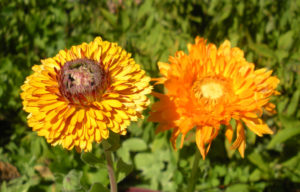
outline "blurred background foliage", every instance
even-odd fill
[[[300,88],[300,0],[275,1],[269,0],[138,0],[131,1],[113,0],[104,1],[88,0],[0,0],[0,157],[0,161],[11,165],[17,169],[9,169],[10,175],[3,169],[12,166],[0,166],[0,192],[29,191],[33,192],[72,191],[104,191],[109,183],[101,145],[94,145],[93,154],[80,155],[73,151],[66,151],[58,147],[50,147],[43,138],[38,137],[27,125],[20,98],[20,87],[34,64],[39,64],[41,59],[54,56],[58,51],[83,42],[88,42],[99,36],[106,40],[116,42],[132,54],[136,61],[153,77],[159,77],[157,66],[158,61],[167,61],[169,55],[174,55],[176,50],[186,50],[186,43],[193,43],[195,36],[199,35],[218,45],[226,39],[230,40],[233,46],[237,46],[244,50],[247,60],[255,63],[258,68],[265,67],[273,71],[281,80],[279,88],[281,95],[271,100],[277,105],[278,113],[271,117],[263,117],[276,134],[260,138],[248,131],[246,154],[244,159],[229,149],[230,145],[224,139],[224,134],[218,134],[205,161],[200,161],[196,189],[200,191],[224,191],[228,192],[255,191],[300,191],[300,139],[300,112],[299,108]],[[130,125],[128,135],[121,137],[120,146],[116,150],[116,165],[120,191],[125,191],[130,187],[139,187],[163,191],[185,191],[191,171],[193,157],[197,149],[191,134],[181,150],[174,151],[169,144],[170,132],[154,135],[156,124],[146,122],[148,109],[145,113],[146,119]],[[162,91],[161,87],[156,87],[156,91]]]

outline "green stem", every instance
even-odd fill
[[[112,155],[111,151],[107,150],[105,150],[105,155],[107,162],[107,166],[110,182],[110,191],[113,192],[117,192],[117,185],[114,172],[112,157]],[[103,146],[104,145],[107,143],[103,142]]]
[[[192,170],[191,177],[188,182],[188,190],[186,191],[190,192],[194,192],[195,188],[196,180],[197,180],[196,176],[197,178],[197,173],[200,157],[200,153],[198,149],[196,149],[196,153],[194,159]]]

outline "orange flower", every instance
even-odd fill
[[[232,145],[232,149],[238,149],[242,157],[244,157],[245,144],[245,136],[243,122],[251,131],[260,136],[264,134],[273,134],[272,130],[262,121],[261,117],[264,109],[270,113],[274,113],[275,105],[269,102],[270,96],[278,93],[275,89],[279,83],[279,79],[271,75],[272,71],[265,69],[254,70],[254,64],[246,61],[244,57],[243,51],[236,47],[231,48],[229,41],[226,41],[217,49],[214,44],[210,44],[206,45],[206,41],[202,38],[197,37],[194,45],[188,44],[189,55],[181,51],[176,52],[175,57],[169,57],[169,63],[158,62],[158,66],[163,77],[155,79],[158,84],[163,84],[167,90],[167,94],[154,93],[152,94],[161,100],[154,104],[150,115],[149,120],[155,122],[159,122],[157,132],[168,130],[174,128],[171,139],[174,149],[176,140],[179,134],[182,134],[181,147],[187,133],[191,130],[195,129],[196,135],[196,143],[204,159],[209,150],[212,140],[217,136],[220,129],[220,125],[225,125],[226,129],[225,134],[230,143],[233,137],[233,128],[230,123],[231,118],[236,121],[236,139]]]
[[[124,135],[130,122],[143,117],[142,112],[150,102],[146,95],[151,92],[151,86],[149,86],[150,77],[146,76],[145,71],[132,59],[130,54],[125,51],[115,43],[104,41],[98,36],[94,41],[75,46],[72,46],[70,50],[61,50],[55,57],[42,60],[42,64],[33,66],[34,73],[26,78],[25,84],[21,87],[24,110],[29,113],[28,118],[28,125],[35,131],[37,131],[39,136],[44,136],[51,145],[60,145],[69,150],[75,147],[77,151],[91,151],[93,141],[99,142],[109,137],[109,129],[116,133]]]

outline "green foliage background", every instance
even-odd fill
[[[257,68],[264,67],[271,68],[281,81],[278,89],[282,95],[272,99],[277,106],[278,113],[271,117],[263,117],[276,134],[260,138],[248,131],[246,155],[242,160],[237,151],[233,153],[224,139],[224,134],[220,133],[213,143],[205,161],[200,161],[196,189],[200,191],[238,191],[295,191],[300,189],[300,154],[299,150],[300,118],[299,102],[300,92],[300,0],[275,1],[269,0],[147,0],[124,1],[112,0],[108,1],[66,0],[0,0],[0,157],[0,161],[8,162],[17,167],[21,176],[11,181],[2,181],[0,191],[29,191],[33,192],[68,191],[104,191],[109,184],[102,147],[94,143],[93,154],[80,155],[73,151],[66,151],[58,147],[50,147],[43,138],[38,137],[26,124],[26,114],[22,110],[20,96],[20,87],[31,72],[31,66],[40,63],[40,59],[54,56],[58,51],[83,42],[88,42],[99,36],[106,40],[116,42],[133,55],[136,62],[141,64],[150,76],[158,77],[157,61],[165,61],[178,50],[186,50],[186,43],[193,43],[195,36],[199,35],[218,45],[226,39],[230,40],[233,46],[237,46],[244,50],[247,60],[256,63]],[[129,126],[129,134],[120,138],[120,148],[116,149],[116,165],[120,191],[132,186],[164,191],[186,191],[196,147],[193,141],[187,141],[181,150],[174,151],[169,144],[170,132],[154,135],[156,124],[147,122],[147,118]]]

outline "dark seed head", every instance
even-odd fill
[[[67,62],[66,62],[62,69],[60,73],[60,90],[63,95],[67,98],[73,100],[78,96],[89,96],[98,89],[102,87],[103,82],[104,78],[104,71],[101,67],[100,64],[95,61],[87,59],[79,59]]]

